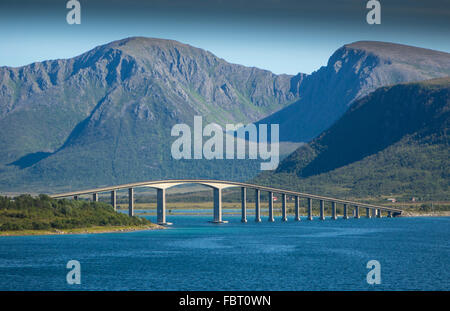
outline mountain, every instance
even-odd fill
[[[276,171],[261,174],[257,180],[260,184],[281,185],[303,191],[346,197],[359,197],[376,196],[381,197],[395,195],[405,197],[417,197],[427,199],[448,199],[450,192],[450,77],[414,83],[407,83],[386,87],[382,87],[353,103],[348,111],[331,127],[309,143],[301,147],[280,163]]]
[[[172,126],[183,122],[191,126],[195,115],[202,115],[204,125],[213,121],[219,124],[256,122],[280,124],[280,137],[287,149],[295,150],[299,142],[308,141],[328,128],[349,109],[350,105],[381,86],[407,81],[415,81],[450,75],[450,54],[408,46],[379,42],[357,42],[338,49],[331,57],[327,66],[310,75],[276,75],[266,70],[231,64],[207,51],[171,40],[132,37],[103,45],[74,58],[40,62],[17,68],[0,67],[0,191],[58,191],[162,178],[211,178],[237,180],[247,180],[259,173],[260,160],[174,160],[171,155],[171,145],[176,138],[171,136]]]
[[[39,189],[63,186],[75,187],[160,178],[195,176],[211,177],[227,168],[220,176],[232,178],[242,178],[258,164],[250,165],[244,161],[178,161],[170,161],[171,129],[174,124],[183,123],[192,124],[194,115],[202,115],[204,123],[215,122],[221,124],[254,122],[299,99],[298,90],[304,76],[276,75],[268,71],[229,63],[207,51],[174,41],[168,40],[133,37],[100,46],[75,58],[40,62],[18,68],[0,67],[0,178],[0,189],[34,188]]]
[[[262,120],[261,123],[280,123],[280,141],[307,142],[328,128],[345,113],[353,101],[361,98],[380,87],[403,82],[411,82],[450,76],[450,54],[432,50],[391,43],[371,41],[361,41],[346,45],[337,50],[329,59],[328,64],[305,78],[299,87],[300,100]]]

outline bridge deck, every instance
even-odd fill
[[[353,201],[317,195],[282,189],[246,183],[218,180],[196,179],[188,179],[186,180],[170,180],[150,181],[131,183],[119,185],[104,187],[89,189],[78,191],[48,195],[53,198],[60,198],[91,194],[111,191],[125,189],[144,187],[148,187],[157,189],[162,187],[166,184],[171,184],[175,185],[184,184],[200,184],[209,186],[213,188],[220,186],[224,188],[231,187],[243,187],[249,189],[255,189],[275,193],[284,194],[290,196],[297,196],[303,198],[307,198],[350,205],[357,206],[362,208],[379,209],[385,211],[401,214],[403,210],[395,208]]]

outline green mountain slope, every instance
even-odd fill
[[[192,124],[194,115],[203,115],[205,124],[213,121],[220,124],[256,121],[298,99],[298,88],[303,76],[276,75],[268,71],[229,63],[204,50],[170,40],[142,38],[129,38],[101,46],[72,59],[48,61],[18,68],[0,67],[0,183],[0,190],[44,190],[50,187],[80,187],[159,178],[194,177],[211,177],[222,171],[222,177],[243,178],[255,173],[258,163],[249,164],[244,161],[172,161],[170,154],[171,142],[175,139],[170,136],[172,126],[177,123]]]
[[[379,87],[405,82],[421,81],[434,78],[450,76],[450,54],[432,50],[392,43],[371,41],[361,41],[346,45],[339,49],[330,57],[328,64],[305,78],[299,87],[300,100],[262,120],[261,123],[280,123],[280,141],[308,142],[328,128],[346,112],[352,102],[365,96]]]
[[[407,197],[418,197],[426,199],[447,199],[450,195],[450,78],[443,78],[416,83],[402,84],[381,88],[354,103],[349,110],[330,128],[310,143],[301,147],[283,161],[275,172],[261,174],[257,181],[266,184],[276,184],[304,191],[346,197],[387,196],[392,194]]]
[[[402,45],[379,42],[358,42],[345,46],[334,53],[327,66],[310,75],[276,75],[268,71],[229,63],[204,50],[174,41],[136,37],[117,41],[101,46],[72,59],[47,61],[18,68],[0,67],[0,191],[58,191],[162,178],[208,178],[246,180],[256,175],[260,168],[258,160],[172,160],[171,145],[175,138],[170,136],[172,125],[179,123],[192,124],[195,115],[202,115],[204,124],[215,121],[219,124],[257,122],[280,123],[280,139],[296,143],[309,140],[330,126],[349,109],[350,104],[381,86],[404,81],[414,81],[450,75],[450,54]],[[323,173],[322,168],[330,170],[352,162],[392,143],[398,137],[387,132],[387,138],[370,149],[342,155],[339,159],[318,157],[301,173],[303,178]]]

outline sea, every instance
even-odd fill
[[[291,217],[284,223],[278,216],[273,224],[265,216],[259,224],[249,215],[247,223],[242,223],[238,215],[224,215],[227,224],[211,224],[212,215],[168,215],[167,221],[174,223],[166,229],[116,233],[0,237],[0,290],[39,291],[68,290],[106,290],[111,291],[132,290],[156,291],[177,290],[189,291],[206,290],[229,290],[314,291],[329,290],[333,291],[450,290],[450,217],[407,217],[389,218],[331,219],[307,221],[305,217],[298,222]],[[71,261],[78,261],[79,284],[73,284],[74,267],[67,264]],[[156,216],[146,216],[150,221],[155,221]],[[374,283],[374,272],[378,278]]]

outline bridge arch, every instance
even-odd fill
[[[157,190],[157,223],[163,225],[167,225],[171,224],[166,221],[166,190],[179,185],[192,184],[197,184],[209,187],[213,189],[213,197],[214,207],[213,205],[214,216],[213,223],[226,223],[222,219],[222,190],[227,188],[234,187],[238,187],[238,185],[224,183],[189,180],[185,181],[163,181],[143,186],[145,187],[152,188]]]

